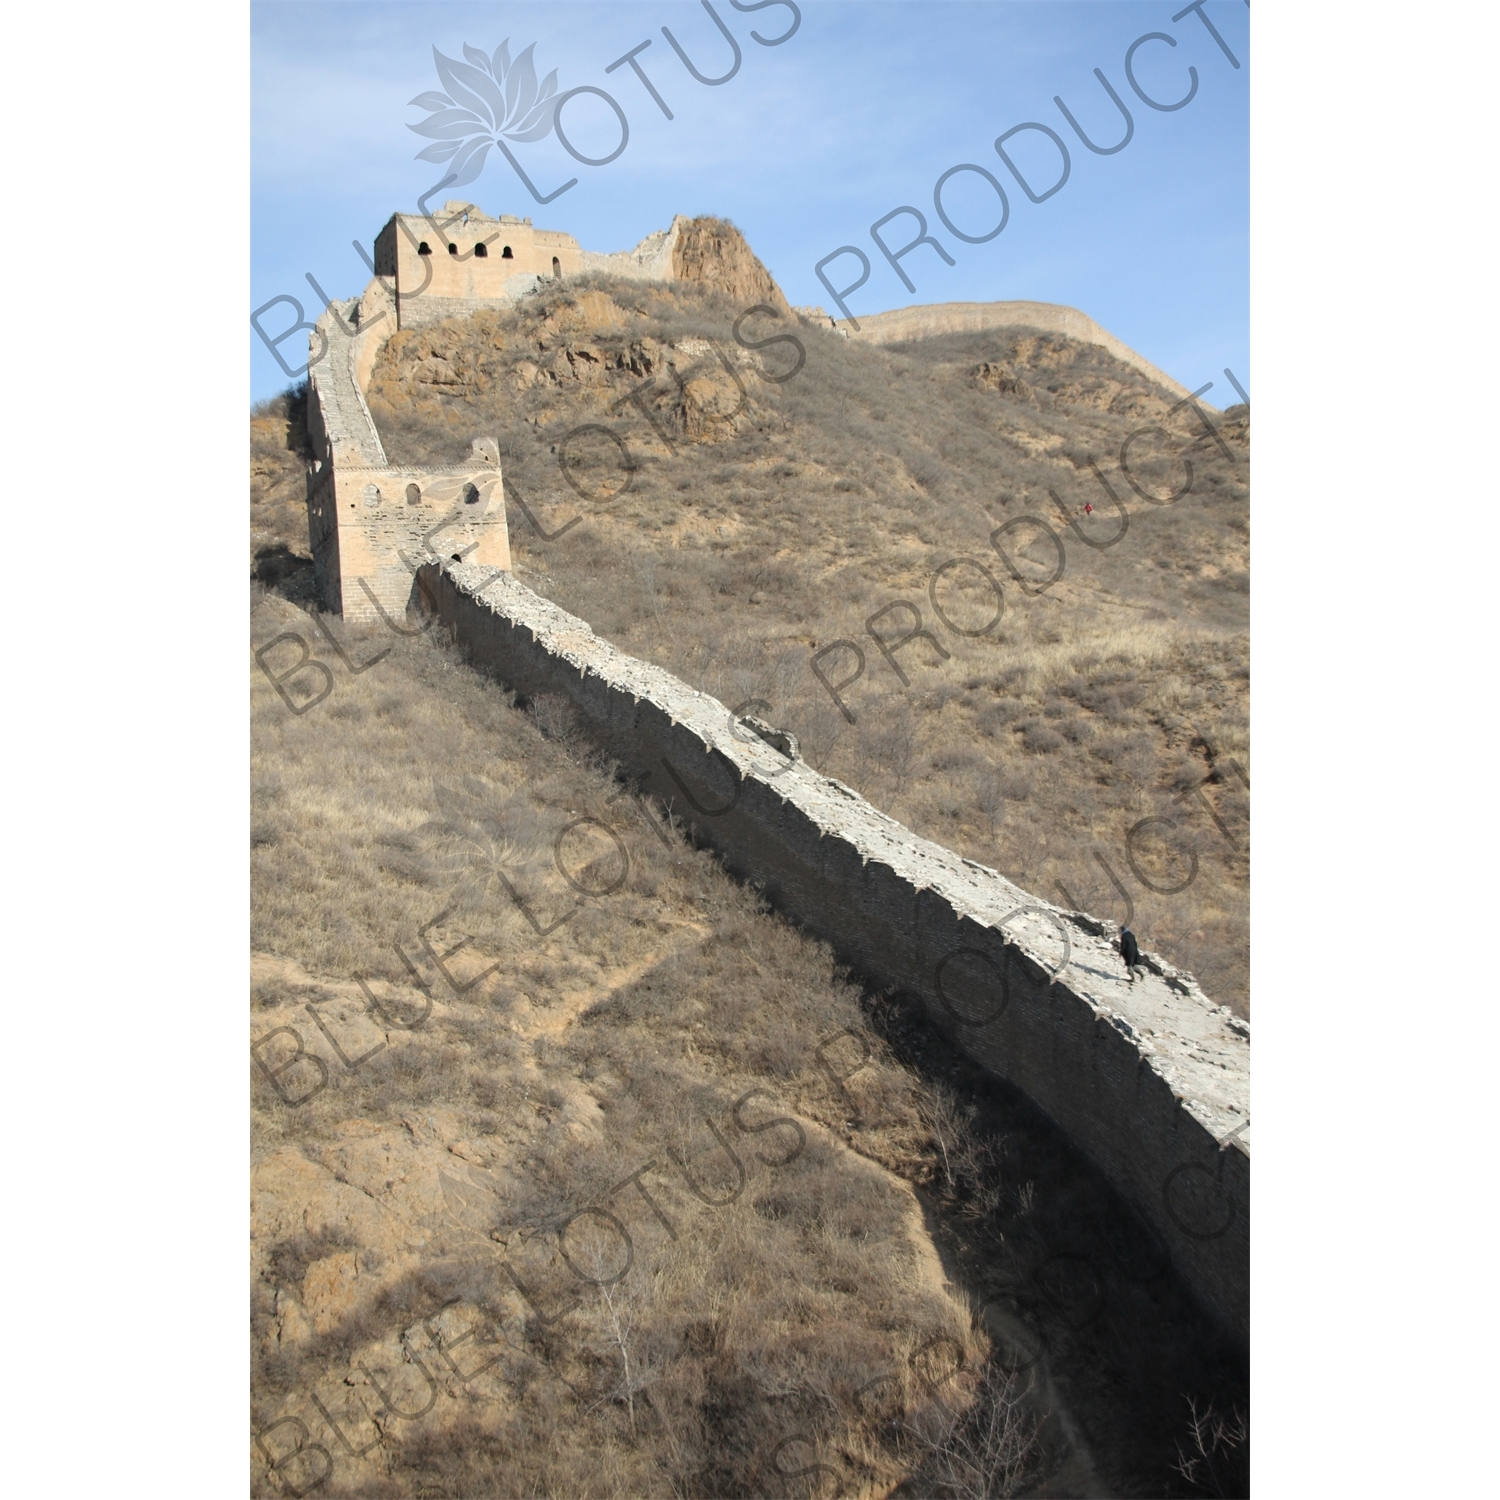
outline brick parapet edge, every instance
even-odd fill
[[[561,694],[575,707],[593,739],[677,815],[737,875],[760,885],[769,899],[871,979],[920,998],[932,1020],[970,1056],[1033,1099],[1156,1232],[1183,1280],[1230,1334],[1249,1346],[1249,1025],[1207,999],[1191,977],[1146,953],[1147,979],[1131,987],[1112,943],[1113,924],[1040,901],[988,869],[914,834],[845,786],[780,753],[734,720],[725,705],[595,636],[589,626],[492,567],[445,563],[424,568],[426,590],[453,638],[477,664],[523,695]],[[995,985],[997,1018],[976,1029],[940,990],[944,968],[959,956],[1007,977],[1008,990]]]
[[[462,466],[411,466],[390,464],[364,392],[380,350],[395,330],[393,296],[377,276],[358,299],[330,303],[309,337],[308,430],[314,460],[307,477],[309,535],[319,598],[347,621],[367,623],[405,614],[415,590],[413,559],[454,548],[456,555],[509,568],[510,558],[498,447]],[[329,357],[316,359],[320,340]]]

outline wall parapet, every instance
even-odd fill
[[[437,556],[450,556],[508,570],[510,560],[499,450],[493,440],[477,440],[473,462],[464,465],[412,467],[390,464],[364,393],[381,347],[396,329],[394,298],[378,276],[359,299],[331,303],[316,323],[310,342],[322,340],[328,357],[316,360],[317,347],[310,348],[307,425],[314,457],[307,481],[309,532],[318,592],[326,606],[347,620],[369,622],[403,616],[415,601],[417,568]]]
[[[1114,924],[1038,900],[993,871],[913,833],[841,783],[819,774],[720,702],[598,638],[590,627],[494,567],[445,562],[426,566],[423,592],[474,661],[526,696],[561,694],[576,708],[592,737],[744,878],[757,882],[775,904],[829,943],[868,977],[921,998],[931,1019],[973,1058],[1029,1096],[1100,1170],[1153,1231],[1186,1284],[1234,1336],[1249,1344],[1249,1026],[1209,1000],[1190,976],[1146,953],[1147,977],[1132,986],[1112,942]]]
[[[1095,345],[1181,399],[1192,397],[1190,392],[1080,310],[1063,305],[1028,301],[966,302],[915,305],[860,317],[857,330],[846,320],[834,320],[834,326],[854,341],[886,344],[953,334],[984,332],[1004,328],[1030,328],[1057,333],[1072,340]],[[1199,398],[1199,404],[1212,413],[1218,410]]]

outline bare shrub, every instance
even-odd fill
[[[1188,1441],[1178,1444],[1174,1469],[1200,1492],[1226,1500],[1241,1500],[1250,1493],[1249,1476],[1248,1418],[1237,1409],[1227,1418],[1217,1412],[1213,1402],[1208,1402],[1200,1414],[1197,1399],[1187,1396],[1190,1412]]]
[[[543,694],[531,701],[530,709],[542,733],[570,751],[576,751],[585,743],[577,711],[566,697],[560,694]]]
[[[936,1149],[940,1170],[937,1183],[943,1193],[957,1205],[960,1212],[971,1218],[986,1219],[996,1211],[1003,1199],[994,1144],[977,1124],[975,1104],[961,1100],[949,1086],[935,1081],[923,1093],[919,1107]]]
[[[575,1272],[593,1285],[596,1298],[594,1340],[608,1359],[619,1361],[620,1375],[601,1399],[625,1404],[632,1436],[636,1435],[636,1397],[648,1383],[638,1358],[633,1360],[643,1300],[638,1284],[639,1276],[622,1259],[618,1236],[603,1229],[593,1218],[574,1221],[580,1226],[569,1235],[568,1255]]]
[[[992,772],[981,772],[975,779],[974,804],[984,819],[989,838],[994,839],[1007,801],[1006,793],[1000,777]]]
[[[1022,741],[1027,750],[1036,754],[1048,754],[1061,748],[1064,743],[1064,737],[1051,727],[1036,720],[1030,720],[1020,726]]]
[[[1020,1494],[1040,1477],[1046,1457],[1035,1417],[1028,1410],[1018,1390],[1017,1378],[991,1366],[985,1368],[966,1410],[951,1398],[931,1400],[904,1425],[922,1456],[915,1478],[918,1493],[931,1494],[950,1500],[995,1500]]]

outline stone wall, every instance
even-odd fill
[[[324,602],[350,619],[396,618],[418,599],[417,569],[454,635],[480,663],[523,694],[561,693],[578,708],[592,736],[739,873],[873,980],[918,996],[935,1022],[975,1059],[1028,1094],[1101,1170],[1155,1233],[1186,1283],[1235,1336],[1249,1343],[1249,1029],[1158,956],[1146,954],[1147,978],[1132,986],[1114,949],[1112,925],[1035,899],[996,873],[913,834],[843,785],[810,770],[788,739],[599,640],[587,626],[512,579],[498,449],[476,442],[473,463],[446,470],[391,467],[363,395],[379,348],[396,328],[398,303],[377,275],[361,298],[329,305],[312,337],[307,424],[315,456],[308,478],[309,531]],[[937,332],[1025,324],[1101,344],[1174,391],[1179,388],[1075,310],[1017,302],[906,309],[862,321],[870,341],[888,342]],[[603,269],[651,280],[698,272],[681,218],[631,251],[607,257],[580,251],[572,269]],[[395,220],[377,247],[377,268],[401,253]],[[473,310],[472,298],[433,296],[432,310]],[[467,231],[490,233],[501,221],[519,245],[518,222],[477,219]],[[698,226],[699,241],[724,238],[715,225]]]
[[[545,278],[524,272],[511,277],[495,297],[462,298],[425,295],[415,298],[408,297],[401,300],[400,326],[404,329],[427,327],[450,319],[470,316],[481,310],[503,310],[542,285]]]
[[[326,357],[310,360],[307,425],[314,458],[308,477],[309,534],[318,592],[326,606],[351,621],[400,620],[414,600],[416,569],[435,556],[464,559],[491,567],[511,567],[498,446],[478,443],[472,463],[451,467],[391,467],[364,395],[379,348],[396,329],[394,300],[377,276],[359,299],[332,303],[318,321],[310,341],[310,357],[326,344]]]
[[[1082,312],[1067,306],[1027,301],[981,303],[967,302],[912,306],[859,318],[857,331],[846,320],[831,320],[853,340],[883,344],[943,335],[1021,326],[1054,332],[1080,342],[1094,344],[1180,398],[1186,398],[1191,393]],[[1217,410],[1206,402],[1199,401],[1207,411]]]
[[[395,214],[375,239],[376,275],[391,280],[399,328],[419,327],[486,308],[506,307],[546,280],[592,271],[637,281],[685,280],[711,286],[741,305],[764,302],[789,311],[783,293],[736,228],[724,220],[675,216],[669,227],[649,234],[631,249],[605,253],[582,249],[573,237],[560,231],[536,229],[528,221],[505,215],[493,219],[469,203],[451,201],[431,217]]]
[[[566,232],[534,228],[530,220],[502,214],[495,219],[467,202],[449,201],[431,216],[394,214],[375,239],[376,276],[390,278],[398,328],[418,327],[485,308],[507,306],[545,280],[595,271],[633,280],[662,281],[673,279],[708,280],[741,274],[737,261],[748,259],[759,273],[758,296],[785,305],[780,292],[736,231],[730,229],[723,242],[700,246],[710,221],[675,216],[669,228],[651,233],[631,249],[606,253],[585,250]]]
[[[504,572],[471,564],[429,566],[423,583],[453,635],[479,664],[524,695],[562,694],[578,709],[592,737],[744,878],[761,883],[773,903],[827,941],[867,976],[921,998],[933,1020],[984,1066],[1017,1086],[1047,1113],[1152,1228],[1185,1282],[1231,1333],[1249,1344],[1249,1026],[1208,1000],[1189,976],[1147,953],[1147,978],[1132,986],[1113,947],[1113,926],[1039,901],[988,869],[913,834],[850,790],[795,759],[795,746],[654,666],[629,657]]]
[[[319,595],[327,607],[350,620],[395,619],[415,601],[415,568],[435,555],[509,570],[508,534],[497,448],[492,444],[469,465],[440,469],[391,468],[364,395],[379,349],[398,328],[420,326],[512,304],[554,276],[597,270],[636,280],[665,281],[679,276],[786,306],[778,288],[734,227],[717,220],[686,220],[682,215],[629,250],[606,254],[582,250],[571,236],[511,215],[490,216],[467,202],[450,201],[431,216],[394,214],[375,239],[375,276],[360,298],[329,304],[309,339],[308,428],[314,459],[308,478],[309,533]]]
[[[455,312],[436,313],[437,303],[464,312],[483,306],[504,306],[521,289],[529,289],[535,282],[514,279],[573,275],[582,269],[586,255],[572,236],[560,231],[536,229],[529,220],[510,215],[490,216],[468,202],[450,201],[430,216],[395,214],[381,230],[375,241],[375,266],[378,274],[392,278],[400,328],[419,326]]]

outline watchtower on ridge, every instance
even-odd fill
[[[531,219],[504,214],[492,218],[471,203],[449,200],[441,212],[428,215],[393,214],[375,239],[374,264],[377,276],[393,278],[398,327],[404,328],[437,321],[488,304],[503,305],[534,283],[534,278],[557,278],[578,273],[585,259],[577,240],[565,232],[534,228]]]

